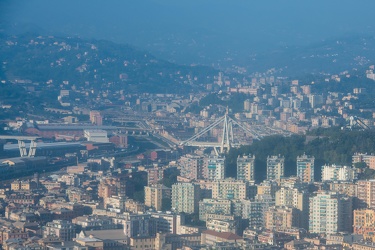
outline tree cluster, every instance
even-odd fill
[[[355,131],[344,131],[337,128],[333,129],[321,129],[314,131],[306,136],[298,135],[294,135],[290,137],[276,136],[266,137],[259,141],[255,141],[252,145],[231,149],[226,158],[226,166],[227,176],[236,177],[236,163],[238,155],[246,155],[250,154],[255,155],[255,174],[257,182],[264,180],[266,176],[266,166],[267,156],[276,155],[281,155],[285,157],[285,176],[296,175],[296,163],[297,157],[304,154],[315,157],[315,180],[321,179],[321,167],[326,164],[346,165],[351,166],[353,154],[358,152],[363,153],[375,153],[375,130]]]

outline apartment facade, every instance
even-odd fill
[[[255,181],[255,156],[247,155],[243,155],[245,156],[238,156],[237,161],[237,179],[240,180],[245,180],[251,182]]]
[[[214,181],[212,184],[212,198],[215,199],[245,199],[248,197],[249,193],[249,185],[246,181],[236,180],[232,178],[226,178],[228,179]]]
[[[163,198],[168,199],[172,198],[171,197],[171,191],[172,189],[167,187],[162,184],[152,184],[154,185],[144,187],[145,195],[145,205],[149,207],[153,208],[157,211],[161,211],[163,206]]]
[[[297,177],[299,177],[301,181],[306,183],[310,183],[314,182],[314,162],[315,158],[313,157],[308,156],[305,154],[301,155],[303,156],[298,156],[297,159]]]
[[[282,177],[284,177],[284,166],[285,158],[279,155],[277,156],[268,156],[267,159],[267,180],[278,180]]]
[[[356,179],[357,177],[357,169],[352,167],[347,166],[333,165],[335,164],[331,165],[324,165],[322,168],[322,181],[352,181]]]
[[[177,212],[194,213],[198,212],[199,207],[200,193],[200,186],[194,183],[177,183],[173,185],[172,186],[172,210],[176,211]]]
[[[212,181],[225,179],[225,157],[223,156],[212,156],[208,158],[207,161],[206,165],[207,165],[205,173],[205,178]]]
[[[352,198],[335,192],[321,191],[315,196],[310,198],[310,205],[309,228],[310,233],[328,233],[332,234],[344,231],[347,232],[352,232],[352,222],[353,218],[352,207]]]

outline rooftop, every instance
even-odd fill
[[[218,237],[228,240],[238,240],[243,238],[235,234],[228,232],[218,232],[211,230],[205,230],[207,231],[203,231],[202,234],[207,234]]]
[[[114,229],[112,230],[97,230],[85,232],[85,233],[87,236],[91,236],[98,239],[115,240],[122,240],[126,238],[123,229]]]

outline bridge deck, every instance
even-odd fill
[[[23,140],[35,140],[40,138],[42,137],[32,136],[14,136],[4,135],[0,135],[0,139],[8,139]]]

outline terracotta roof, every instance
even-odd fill
[[[211,230],[205,230],[207,231],[203,231],[202,234],[207,234],[218,237],[228,240],[236,240],[241,239],[243,238],[235,234],[228,232],[218,232]]]
[[[301,245],[309,244],[310,242],[303,240],[293,240],[284,244],[287,245],[294,246]]]

